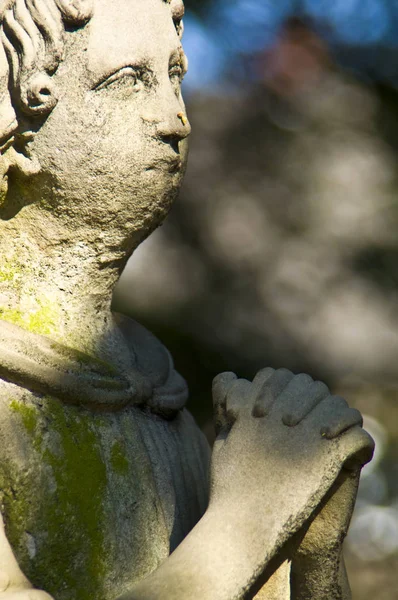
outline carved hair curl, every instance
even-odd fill
[[[9,63],[9,91],[16,116],[14,123],[0,124],[0,151],[11,142],[21,116],[46,118],[57,104],[57,95],[52,77],[63,59],[65,47],[65,30],[81,28],[89,21],[93,13],[94,0],[0,0],[0,37]],[[164,0],[170,7],[177,32],[182,37],[182,19],[184,8],[182,0]]]
[[[25,115],[46,117],[58,102],[51,77],[57,69],[63,57],[65,45],[65,27],[81,27],[91,18],[93,7],[93,0],[9,0],[3,13],[0,34],[2,43],[8,60],[10,71],[9,86],[12,102],[17,112],[22,111]]]

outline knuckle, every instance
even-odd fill
[[[290,370],[286,369],[278,369],[272,379],[271,383],[271,387],[275,396],[278,397],[287,386],[295,385],[295,376]]]
[[[351,408],[350,411],[350,415],[352,419],[352,421],[358,424],[362,427],[363,425],[363,419],[362,415],[360,411],[354,408]]]
[[[269,386],[272,391],[277,397],[287,385],[292,385],[292,382],[294,382],[294,375],[289,369],[281,368],[276,371],[272,377],[269,382]]]
[[[294,376],[294,382],[296,382],[303,385],[311,385],[313,382],[313,378],[309,375],[305,373],[301,373]]]
[[[213,381],[213,385],[219,384],[224,385],[229,383],[237,379],[237,375],[235,373],[231,372],[223,372],[214,377]]]
[[[289,427],[293,427],[297,425],[298,424],[298,420],[297,415],[294,415],[291,411],[289,412],[285,412],[282,417],[282,421],[285,426]]]
[[[221,397],[226,395],[232,383],[237,380],[237,376],[231,372],[226,372],[218,375],[213,379],[212,390],[213,396],[215,400],[220,401]]]
[[[241,398],[245,397],[247,392],[251,385],[249,381],[245,379],[235,379],[231,384],[228,390],[227,395],[227,401],[237,397]]]
[[[311,387],[314,394],[318,397],[325,397],[329,395],[330,391],[327,385],[321,381],[317,380],[318,381],[314,381]]]
[[[276,370],[270,367],[266,367],[257,372],[252,382],[253,388],[254,393],[259,392],[265,384],[267,386],[267,382],[273,378]]]
[[[263,418],[266,414],[265,408],[261,405],[261,404],[257,403],[253,406],[252,411],[252,413],[251,413],[254,418]]]
[[[329,402],[332,403],[335,410],[345,410],[349,409],[349,406],[346,400],[340,396],[336,395],[332,395],[334,396],[330,396]]]
[[[268,377],[273,374],[275,373],[275,369],[271,367],[266,367],[259,370],[256,375],[256,378],[261,377]]]
[[[248,380],[242,379],[238,379],[233,382],[227,394],[226,403],[226,417],[229,422],[233,422],[243,413],[247,412],[249,407],[248,404],[249,395],[251,384]]]
[[[275,373],[279,377],[284,377],[289,378],[287,377],[293,378],[294,376],[294,374],[289,370],[285,368],[278,368]]]

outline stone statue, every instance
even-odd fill
[[[361,427],[361,415],[308,376],[265,367],[251,383],[228,372],[215,378],[213,394],[218,435],[211,459],[207,443],[185,407],[187,388],[163,345],[137,322],[111,312],[111,292],[132,252],[163,220],[179,190],[187,158],[187,139],[190,129],[179,87],[188,65],[181,46],[183,7],[182,0],[0,0],[1,37],[0,63],[0,497],[3,520],[0,530],[0,600],[88,600],[166,600],[256,598],[334,599],[351,597],[340,551],[353,508],[360,467],[371,458],[373,442]]]

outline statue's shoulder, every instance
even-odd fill
[[[132,356],[134,367],[144,378],[150,382],[152,390],[151,395],[147,402],[148,407],[153,411],[166,417],[170,417],[174,415],[184,407],[188,398],[188,387],[186,382],[180,374],[175,370],[173,360],[169,351],[152,333],[139,323],[126,316],[115,312],[114,317],[117,324],[126,341]]]

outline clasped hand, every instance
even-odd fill
[[[374,447],[373,439],[362,429],[362,417],[358,411],[349,407],[343,398],[331,395],[327,386],[305,374],[296,375],[285,369],[276,370],[267,368],[258,373],[252,382],[238,378],[232,373],[224,373],[216,377],[213,384],[213,393],[217,438],[213,452],[210,506],[223,509],[229,520],[243,521],[254,535],[247,537],[251,555],[255,554],[253,547],[258,543],[257,568],[279,550],[285,542],[309,520],[345,469],[352,471],[354,479],[362,466],[371,459]],[[350,515],[344,515],[341,521],[347,526]],[[353,503],[346,503],[347,510],[352,511]],[[356,486],[352,486],[355,501]],[[245,546],[241,552],[249,552]]]

